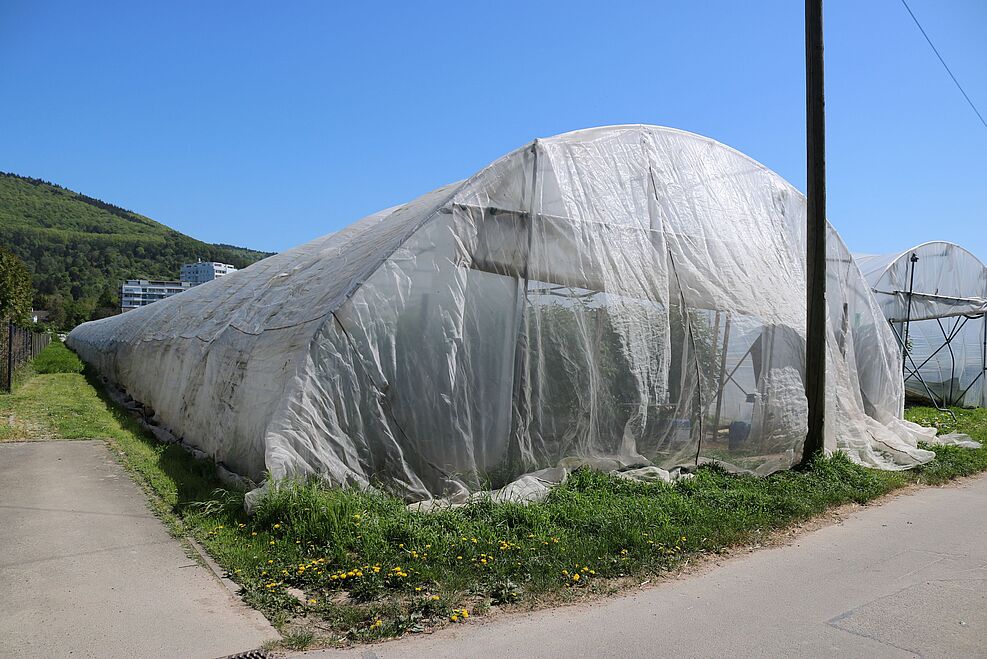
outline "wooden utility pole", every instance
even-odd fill
[[[803,450],[803,462],[822,451],[824,446],[825,425],[826,373],[826,268],[827,246],[825,156],[824,69],[822,0],[805,0],[807,162],[807,299],[806,356],[806,393],[808,404],[808,431]]]

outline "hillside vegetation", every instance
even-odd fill
[[[229,263],[242,268],[270,254],[228,245],[206,243],[187,236],[149,218],[42,180],[0,173],[0,242],[26,263],[32,274],[36,307],[50,310],[52,325],[66,327],[118,311],[119,284],[127,278],[158,278],[177,279],[181,264],[199,259]]]

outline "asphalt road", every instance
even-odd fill
[[[100,441],[55,441],[30,443],[0,443],[0,657],[218,657],[253,649],[277,635],[262,615],[244,605],[226,589],[212,573],[187,557],[182,547],[148,509],[145,496]]]
[[[528,614],[506,615],[445,628],[438,632],[350,650],[306,653],[306,657],[396,658],[493,657],[500,659],[550,657],[867,657],[987,657],[987,476],[939,488],[922,488],[850,514],[843,521],[796,537],[789,545],[756,551],[622,597]]]

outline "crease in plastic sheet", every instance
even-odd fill
[[[928,401],[934,397],[937,402],[969,407],[987,407],[987,319],[987,267],[972,253],[953,243],[936,241],[922,244],[897,254],[856,257],[882,313],[892,330],[900,349],[907,340],[908,356],[904,365],[905,387],[909,396]],[[949,345],[945,346],[946,337],[950,337]]]
[[[335,484],[382,488],[415,502],[496,490],[524,498],[560,473],[580,463],[650,479],[712,461],[758,475],[790,467],[800,458],[807,425],[804,390],[805,200],[797,190],[766,168],[714,140],[650,125],[589,129],[537,141],[507,155],[471,177],[220,279],[122,316],[84,324],[70,333],[69,344],[88,362],[147,405],[174,434],[249,478],[320,476]],[[839,237],[830,228],[827,451],[842,450],[858,463],[885,469],[904,469],[934,457],[916,445],[924,436],[901,419],[904,397],[899,348],[876,300]]]

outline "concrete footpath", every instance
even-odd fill
[[[823,657],[987,657],[987,476],[941,487],[919,489],[876,506],[863,508],[836,524],[796,537],[791,544],[724,560],[697,572],[622,597],[585,604],[456,625],[435,633],[350,650],[307,653],[305,657],[495,657],[499,658],[566,657]]]
[[[145,496],[100,441],[55,441],[30,443],[0,443],[0,657],[218,657],[253,649],[277,635],[265,619],[230,593],[212,573],[187,557],[181,546],[147,507]]]

